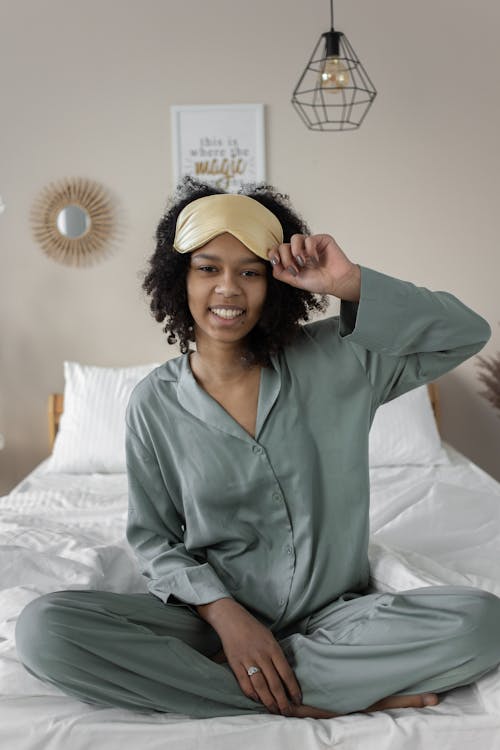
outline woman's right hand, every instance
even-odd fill
[[[280,713],[284,715],[293,715],[293,709],[290,703],[290,699],[297,705],[301,705],[301,691],[295,676],[279,644],[270,630],[233,599],[224,598],[210,604],[198,606],[198,611],[216,605],[207,619],[219,635],[227,661],[237,679],[244,694],[248,697],[263,703],[271,713]],[[257,666],[261,671],[249,676],[246,670],[251,666]]]

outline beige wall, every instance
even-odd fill
[[[289,103],[291,92],[320,34],[329,28],[329,2],[288,0],[187,0],[181,3],[164,0],[0,0],[0,65],[2,84],[0,191],[8,207],[0,219],[1,265],[1,344],[0,429],[7,441],[0,455],[1,491],[7,490],[47,455],[46,395],[63,388],[62,360],[104,365],[127,365],[178,356],[178,348],[167,346],[140,290],[140,272],[153,247],[154,230],[173,185],[170,138],[170,104],[263,102],[266,106],[267,180],[287,193],[315,232],[330,232],[353,261],[433,289],[450,291],[489,320],[494,335],[482,354],[492,355],[500,349],[498,215],[500,103],[499,90],[500,50],[498,43],[500,5],[489,0],[422,0],[415,4],[398,0],[336,0],[336,26],[347,34],[380,93],[360,130],[344,133],[309,132]],[[46,258],[32,240],[28,219],[33,200],[47,182],[74,175],[99,180],[120,200],[123,238],[113,256],[91,269],[65,268]],[[441,379],[444,438],[500,480],[499,444],[500,419],[480,396],[474,358]]]

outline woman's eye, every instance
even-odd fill
[[[211,266],[203,266],[197,268],[199,269],[197,270],[211,272],[209,271],[217,270],[215,267]],[[260,275],[256,272],[251,270],[241,272],[244,274],[249,274],[252,276],[258,276]]]

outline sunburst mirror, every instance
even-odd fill
[[[78,266],[91,265],[106,255],[109,250],[115,229],[114,213],[111,200],[103,186],[96,182],[82,178],[67,178],[55,183],[51,183],[41,191],[32,208],[31,221],[34,237],[47,256],[64,265]]]

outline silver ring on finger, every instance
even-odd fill
[[[247,674],[250,676],[261,671],[260,668],[259,668],[255,666],[250,666],[247,670]]]

